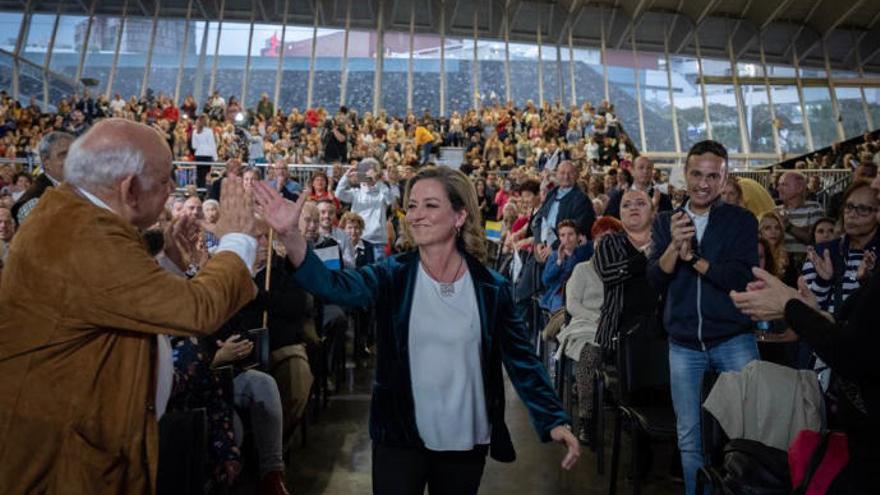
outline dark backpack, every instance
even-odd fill
[[[787,452],[767,446],[759,442],[745,439],[734,439],[727,443],[723,450],[723,460],[721,468],[711,470],[712,482],[715,488],[714,493],[724,495],[789,495],[792,489],[789,472]]]

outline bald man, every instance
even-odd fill
[[[654,164],[647,156],[639,156],[634,160],[632,171],[633,179],[633,183],[630,189],[643,191],[647,193],[654,206],[655,213],[673,210],[673,206],[669,195],[664,193],[654,186]],[[619,219],[620,217],[620,205],[624,190],[618,188],[610,194],[608,203],[603,214],[612,216]]]
[[[779,198],[782,204],[775,209],[782,219],[785,230],[784,246],[787,252],[794,255],[794,262],[798,267],[802,263],[806,252],[806,248],[811,242],[812,226],[826,214],[818,201],[806,201],[807,187],[807,179],[802,173],[795,171],[788,171],[783,174],[777,187]]]
[[[158,442],[157,418],[162,414],[170,393],[172,373],[170,346],[164,334],[208,336],[256,295],[250,272],[257,249],[252,202],[239,183],[227,181],[217,231],[221,239],[218,252],[194,278],[187,280],[163,270],[147,251],[140,234],[157,220],[174,185],[171,176],[172,154],[165,140],[151,127],[119,119],[101,120],[71,145],[65,164],[65,183],[46,192],[19,232],[11,248],[0,286],[0,435],[0,493],[150,494],[155,492]]]

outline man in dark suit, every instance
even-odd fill
[[[54,131],[45,135],[40,142],[38,149],[43,172],[25,192],[13,206],[11,211],[16,224],[20,226],[29,213],[34,209],[47,188],[54,187],[64,180],[63,170],[64,160],[67,155],[68,150],[75,137],[67,132]]]
[[[656,213],[673,210],[673,206],[669,195],[658,190],[653,182],[654,164],[647,156],[639,156],[633,164],[633,183],[630,189],[646,191],[652,199]],[[624,191],[621,189],[616,189],[609,197],[609,201],[604,214],[620,219],[620,207],[621,201]]]
[[[566,160],[561,162],[556,171],[557,187],[548,193],[544,202],[537,213],[538,220],[536,234],[537,241],[548,246],[554,246],[557,240],[555,229],[559,222],[567,219],[572,220],[577,224],[579,232],[589,233],[595,220],[595,212],[590,198],[576,186],[578,172],[576,166],[570,161]]]

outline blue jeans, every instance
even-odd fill
[[[717,372],[732,371],[739,371],[753,360],[759,359],[756,341],[753,334],[749,333],[735,336],[704,351],[687,348],[670,342],[669,347],[669,358],[672,399],[676,417],[678,444],[681,454],[683,473],[687,495],[695,495],[696,472],[704,463],[701,439],[701,423],[700,419],[701,407],[700,397],[702,378],[705,371],[711,369]]]
[[[421,155],[422,161],[420,162],[424,165],[430,161],[430,156],[432,152],[433,144],[431,143],[423,143],[421,150]]]

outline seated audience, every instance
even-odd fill
[[[573,220],[563,220],[555,227],[559,237],[559,246],[550,255],[544,265],[542,276],[544,291],[540,304],[543,309],[553,313],[563,307],[563,289],[575,265],[587,259],[592,256],[593,248],[592,243],[585,242],[585,237],[579,233],[578,228]]]

